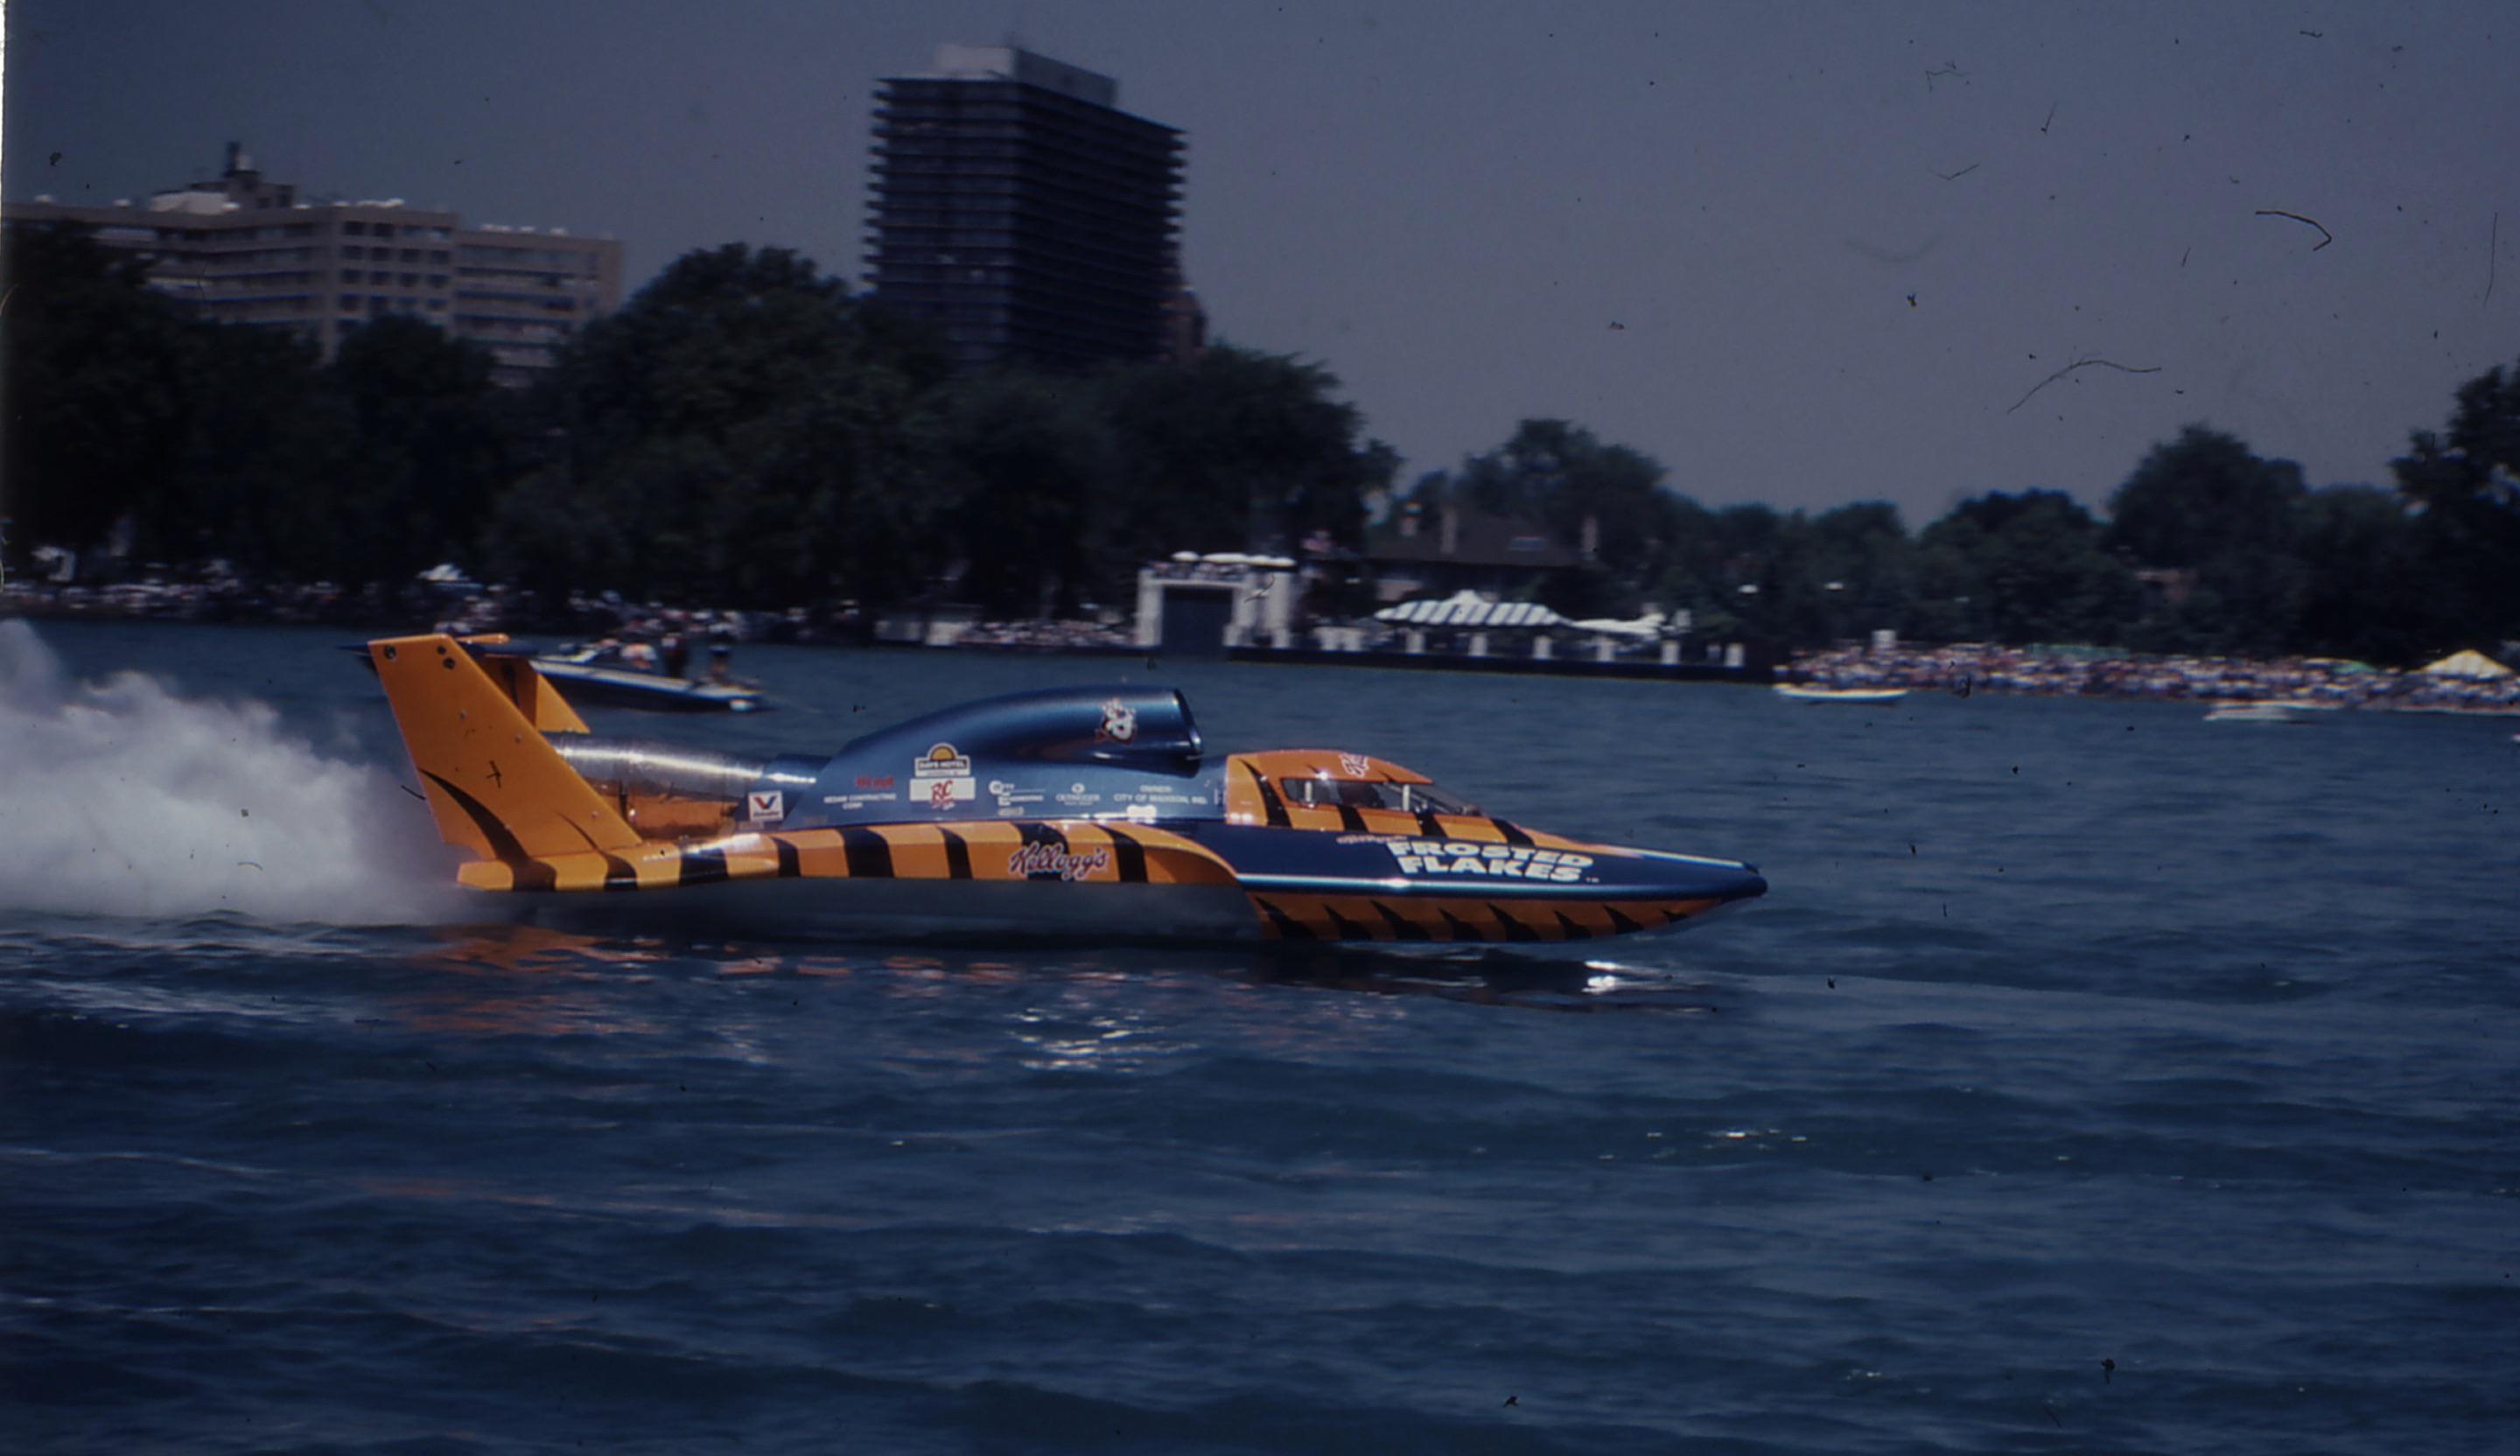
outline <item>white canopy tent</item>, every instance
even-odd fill
[[[2420,670],[2426,675],[2481,681],[2504,679],[2514,675],[2512,669],[2473,650],[2463,650],[2426,665]]]
[[[1376,620],[1411,626],[1446,626],[1487,629],[1509,628],[1544,629],[1575,626],[1551,609],[1538,603],[1491,601],[1466,589],[1449,598],[1428,598],[1398,604],[1375,613]]]

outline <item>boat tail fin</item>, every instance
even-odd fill
[[[585,724],[523,659],[479,660],[450,635],[434,634],[373,641],[369,651],[443,840],[485,858],[511,862],[558,854],[627,849],[642,843],[637,832],[566,761],[542,735],[547,731],[584,731]]]

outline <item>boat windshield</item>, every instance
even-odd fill
[[[1291,777],[1280,780],[1281,791],[1288,803],[1331,807],[1374,808],[1450,815],[1478,815],[1477,805],[1431,785],[1325,778]]]

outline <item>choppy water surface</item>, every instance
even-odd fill
[[[1386,754],[1538,826],[1757,861],[1775,886],[1767,902],[1681,936],[1611,942],[1587,962],[1132,945],[694,943],[466,924],[372,682],[320,632],[0,624],[0,1419],[14,1450],[1725,1451],[2486,1451],[2519,1430],[2520,1079],[2511,1048],[2520,966],[2520,722],[2334,714],[2303,727],[2206,724],[2195,706],[1918,697],[1892,708],[1807,707],[1737,688],[748,648],[742,660],[792,705],[753,720],[599,723],[807,750],[970,695],[1120,676],[1184,686],[1213,747],[1349,746]]]

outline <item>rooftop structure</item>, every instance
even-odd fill
[[[0,207],[0,217],[12,226],[66,222],[90,226],[103,246],[147,257],[151,284],[204,318],[223,323],[289,330],[314,341],[329,360],[345,337],[372,318],[399,313],[419,317],[491,351],[501,383],[521,384],[552,365],[562,344],[593,319],[617,308],[621,296],[621,246],[614,240],[570,237],[565,230],[466,225],[454,211],[410,206],[400,200],[311,203],[301,200],[296,185],[267,180],[241,147],[231,143],[220,176],[158,193],[145,205],[67,205],[45,198]]]
[[[1200,340],[1204,325],[1181,282],[1176,236],[1183,145],[1177,130],[1117,111],[1117,83],[1106,77],[1011,46],[948,46],[939,48],[935,73],[879,82],[867,262],[876,301],[941,326],[959,366],[969,370],[1005,360],[1058,368],[1175,356]]]

